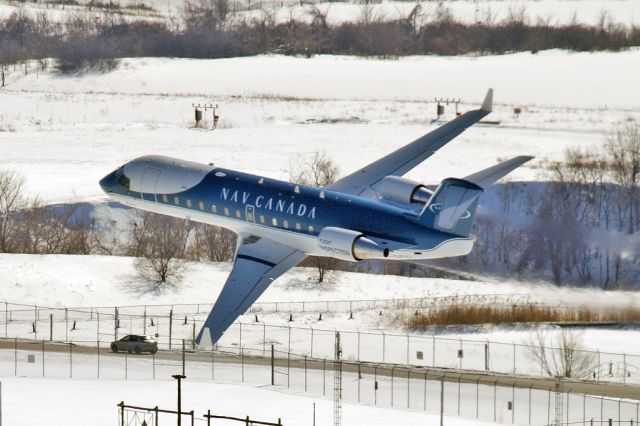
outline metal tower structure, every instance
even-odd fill
[[[334,370],[334,419],[333,426],[341,426],[341,411],[342,389],[342,368],[341,355],[342,351],[340,341],[340,333],[336,331],[335,340],[335,347]]]

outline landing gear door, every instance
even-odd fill
[[[147,167],[143,173],[142,179],[141,190],[141,198],[148,201],[152,201],[157,202],[157,186],[158,182],[161,172],[161,170],[155,168]]]

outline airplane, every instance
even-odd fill
[[[234,231],[238,236],[233,269],[196,339],[199,347],[212,347],[235,320],[259,298],[272,282],[308,256],[323,256],[356,262],[368,259],[422,260],[467,255],[472,249],[474,241],[470,234],[479,199],[485,188],[534,157],[519,156],[463,178],[446,178],[433,191],[421,183],[401,177],[492,111],[493,90],[489,89],[480,108],[463,114],[403,147],[331,184],[318,188],[277,180],[214,166],[155,155],[141,157],[128,162],[100,180],[100,186],[109,197],[130,206],[152,212],[223,227]]]

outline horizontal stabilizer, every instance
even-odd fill
[[[531,156],[519,156],[509,160],[498,164],[468,176],[462,179],[472,182],[481,187],[484,188],[492,184],[508,174],[512,171],[534,158]]]

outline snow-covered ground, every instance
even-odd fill
[[[15,426],[45,426],[53,425],[78,426],[90,424],[118,424],[118,409],[116,405],[122,401],[130,405],[176,409],[176,381],[62,380],[19,378],[2,378],[2,392],[3,424]],[[209,410],[214,414],[238,417],[248,416],[252,419],[275,423],[280,417],[283,425],[312,424],[314,405],[316,412],[316,425],[333,425],[333,407],[330,399],[298,396],[284,391],[278,392],[242,385],[207,383],[187,380],[183,384],[183,410],[188,411],[193,410],[200,420],[195,424],[206,424],[201,416]],[[379,426],[392,424],[415,425],[434,424],[440,420],[436,415],[419,412],[404,411],[351,404],[344,404],[342,417],[344,425],[362,425]],[[446,424],[450,426],[480,426],[488,423],[446,417]],[[170,424],[175,423],[175,416],[163,415],[159,423]],[[39,409],[33,410],[35,400]],[[185,417],[183,422],[191,421]]]
[[[411,172],[407,177],[433,183],[451,175],[464,176],[512,155],[535,155],[538,159],[513,172],[513,180],[539,179],[541,161],[561,159],[567,147],[599,147],[617,124],[639,118],[640,89],[634,72],[640,65],[640,49],[615,53],[608,52],[579,54],[555,51],[484,57],[415,57],[396,60],[377,60],[348,57],[320,56],[309,59],[277,56],[207,60],[171,59],[126,59],[115,72],[67,76],[32,69],[26,77],[18,69],[11,74],[0,105],[0,167],[14,169],[26,176],[28,190],[46,200],[84,199],[102,195],[97,183],[100,178],[123,163],[143,154],[166,154],[287,180],[291,162],[317,151],[326,151],[345,175],[435,128],[435,97],[462,98],[461,111],[477,108],[489,86],[495,89],[495,112],[487,118],[500,121],[500,125],[476,125]],[[193,102],[219,103],[222,116],[219,130],[193,130]],[[448,105],[446,119],[454,116],[454,105]],[[515,118],[513,107],[523,107],[523,113]]]
[[[221,289],[231,269],[230,263],[190,263],[183,280],[175,285],[168,285],[158,289],[136,273],[133,258],[114,256],[95,256],[0,254],[0,265],[2,270],[0,300],[49,307],[66,307],[117,306],[153,304],[211,303]],[[374,275],[344,272],[330,272],[326,282],[318,285],[314,268],[294,268],[273,283],[258,302],[338,301],[372,299],[400,299],[471,294],[531,294],[535,300],[552,304],[626,307],[640,305],[640,293],[627,291],[605,291],[594,289],[561,288],[543,283],[490,282],[429,278],[413,278],[388,275]]]

